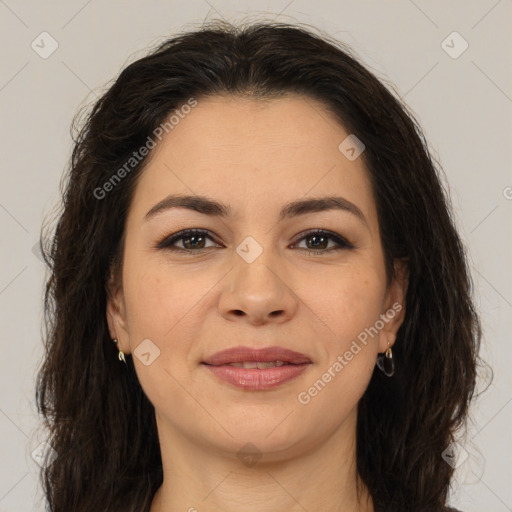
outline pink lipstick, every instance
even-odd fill
[[[202,363],[205,367],[220,379],[237,387],[247,390],[264,390],[274,388],[301,375],[312,363],[306,355],[280,347],[271,347],[259,349],[253,349],[241,346],[219,352],[210,357]]]

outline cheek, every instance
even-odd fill
[[[304,392],[301,404],[308,402],[311,412],[318,408],[318,414],[325,407],[332,407],[333,421],[340,420],[358,401],[365,391],[374,369],[378,347],[379,333],[374,326],[380,317],[385,288],[385,282],[377,267],[367,265],[359,267],[353,266],[337,272],[336,276],[324,276],[324,293],[318,293],[310,299],[317,315],[321,319],[319,335],[321,342],[321,359]]]
[[[326,347],[332,357],[334,352],[338,353],[346,351],[353,340],[370,327],[379,319],[385,291],[385,284],[381,275],[370,266],[353,266],[342,270],[338,270],[336,274],[326,275],[322,278],[323,286],[319,287],[319,283],[317,280],[314,288],[318,291],[309,299],[324,327]]]
[[[171,402],[177,407],[194,408],[193,402],[188,402],[188,394],[183,392],[183,387],[188,388],[190,384],[190,371],[193,365],[187,363],[194,340],[200,337],[200,331],[203,321],[197,313],[209,288],[204,277],[189,275],[185,276],[154,263],[141,262],[137,269],[137,263],[126,264],[126,277],[124,285],[127,318],[129,319],[129,341],[138,380],[151,402],[160,410],[166,410]],[[157,348],[150,344],[151,364],[146,366],[138,356],[144,340],[150,340]],[[157,356],[153,360],[153,351]]]
[[[132,263],[127,262],[124,286],[127,314],[129,321],[130,337],[133,343],[139,338],[153,338],[161,342],[165,339],[170,338],[176,339],[173,333],[181,324],[190,326],[190,322],[193,318],[194,306],[198,305],[210,287],[206,281],[204,274],[201,278],[199,273],[189,273],[185,275],[181,272],[173,270],[156,262],[146,260]]]
[[[189,388],[192,383],[198,363],[197,358],[197,348],[202,340],[207,340],[211,333],[204,328],[206,316],[214,306],[212,300],[214,288],[220,279],[219,275],[212,272],[199,272],[192,264],[185,268],[173,268],[169,263],[148,259],[136,261],[134,257],[131,261],[126,261],[124,292],[126,304],[126,315],[129,320],[129,341],[134,363],[140,383],[151,401],[164,407],[172,396],[173,403],[184,405],[188,395],[183,393],[183,387]],[[137,356],[142,350],[144,340],[150,340],[157,348],[153,349],[158,355],[148,367]],[[194,404],[188,403],[189,408]]]
[[[368,271],[366,266],[364,273],[354,268],[349,272],[339,272],[336,280],[325,280],[328,293],[311,298],[312,303],[316,302],[316,313],[322,320],[322,329],[319,333],[321,358],[315,369],[297,397],[299,412],[316,417],[322,417],[326,429],[335,429],[357,405],[368,385],[375,367],[379,334],[371,329],[380,318],[384,287],[381,278],[377,273]],[[327,409],[330,414],[324,414]]]

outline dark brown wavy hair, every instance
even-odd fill
[[[397,373],[389,379],[377,367],[358,406],[357,441],[357,469],[374,500],[375,511],[438,511],[446,505],[453,468],[440,456],[467,424],[468,407],[475,394],[481,336],[480,320],[474,308],[471,281],[464,247],[457,233],[439,164],[433,158],[417,121],[392,88],[359,63],[352,51],[341,43],[304,26],[266,22],[234,25],[216,20],[166,40],[146,56],[128,65],[89,111],[75,139],[69,170],[62,184],[63,206],[51,235],[42,234],[42,249],[50,271],[45,290],[45,355],[37,378],[36,401],[57,458],[40,473],[49,509],[53,512],[147,512],[163,477],[154,408],[138,383],[131,356],[127,356],[127,367],[118,361],[116,345],[110,340],[106,317],[107,283],[111,273],[118,273],[123,254],[125,221],[134,189],[148,158],[143,158],[102,198],[96,193],[169,116],[193,97],[198,101],[218,93],[268,100],[292,92],[322,102],[348,132],[354,134],[367,146],[362,156],[373,186],[388,279],[393,278],[393,260],[408,258],[409,274],[405,317],[393,348]]]

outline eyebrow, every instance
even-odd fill
[[[169,195],[150,209],[145,216],[146,221],[160,213],[173,208],[185,208],[205,215],[224,218],[229,216],[232,210],[229,206],[207,197],[198,195]],[[331,210],[340,210],[348,212],[354,215],[358,218],[369,228],[367,220],[359,207],[353,203],[342,197],[332,196],[327,197],[317,198],[294,201],[284,206],[279,213],[279,221],[306,214]]]

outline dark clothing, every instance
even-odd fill
[[[407,512],[464,512],[457,509],[450,507],[445,507],[441,509],[431,509],[425,510],[427,509],[416,510],[408,509]],[[374,501],[374,512],[392,512],[392,508],[388,506],[384,506]],[[402,510],[399,511],[402,512]]]

